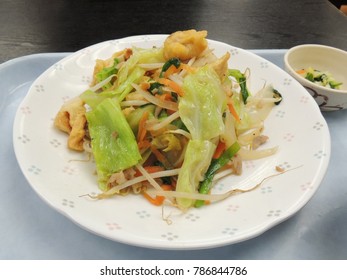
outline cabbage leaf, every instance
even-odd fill
[[[179,112],[182,121],[192,135],[192,140],[190,140],[187,147],[183,164],[179,174],[176,189],[179,192],[194,193],[198,190],[200,181],[204,180],[204,175],[209,166],[216,147],[212,140],[221,135],[224,131],[223,113],[226,108],[226,97],[219,78],[216,72],[209,65],[201,68],[195,73],[190,74],[185,77],[183,84],[183,89],[184,93],[179,102]],[[194,200],[186,198],[177,198],[178,207],[182,209],[186,209],[194,205]]]
[[[200,182],[204,179],[204,176],[209,167],[212,157],[216,147],[217,146],[210,141],[206,140],[192,140],[188,142],[188,143],[183,164],[180,171],[176,187],[176,191],[181,192],[192,193],[196,192]],[[177,198],[176,201],[180,209],[187,209],[194,205],[195,200],[190,199],[186,198]]]
[[[179,103],[179,111],[181,119],[191,134],[193,139],[210,140],[220,135],[224,129],[224,124],[222,115],[226,107],[226,97],[219,78],[216,72],[211,67],[205,66],[198,70],[196,73],[188,75],[184,80],[183,87],[184,94]]]
[[[111,174],[115,173],[135,165],[141,160],[141,156],[139,152],[136,140],[134,134],[122,112],[121,108],[118,101],[114,99],[106,98],[93,110],[89,111],[86,115],[88,122],[88,127],[91,138],[91,144],[96,164],[99,188],[102,190],[107,190],[107,182]]]

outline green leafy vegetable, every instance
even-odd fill
[[[91,107],[93,108],[95,107],[106,98],[115,97],[120,101],[124,99],[128,93],[130,93],[133,88],[132,83],[138,83],[145,73],[145,70],[139,67],[135,67],[124,82],[120,85],[113,88],[108,88],[101,92],[97,93],[91,90],[87,90],[81,94],[82,100]]]
[[[117,97],[119,101],[122,101],[131,90],[133,89],[132,84],[133,83],[138,83],[140,80],[144,75],[146,71],[143,68],[139,67],[135,67],[130,73],[124,82],[116,87],[113,92]]]
[[[183,84],[184,94],[179,103],[179,111],[182,121],[192,135],[192,140],[189,141],[185,155],[184,161],[178,177],[176,191],[181,192],[193,193],[197,191],[199,186],[199,182],[203,179],[205,173],[209,166],[216,147],[211,140],[219,136],[224,131],[223,112],[226,107],[226,98],[222,88],[220,80],[217,74],[212,68],[205,66],[198,70],[196,73],[190,74],[186,77]],[[182,209],[186,209],[194,205],[194,200],[187,198],[177,198],[177,204]]]
[[[207,66],[200,68],[196,73],[187,75],[183,82],[184,97],[180,99],[179,106],[179,111],[181,119],[191,134],[193,139],[210,140],[220,135],[224,129],[223,113],[226,108],[226,98],[219,77],[213,69]]]
[[[99,188],[106,191],[107,185],[107,181],[111,174],[115,173],[135,165],[141,160],[141,156],[139,152],[135,137],[126,119],[123,114],[120,106],[117,100],[106,98],[94,109],[86,114],[91,141],[92,148],[96,164],[98,178]]]
[[[217,171],[230,161],[235,154],[239,151],[240,147],[240,146],[237,141],[235,143],[225,150],[222,155],[218,158],[217,159],[213,159],[206,173],[205,172],[205,177],[203,181],[201,183],[199,189],[199,193],[204,194],[208,194],[211,188],[213,179]],[[195,203],[195,207],[200,207],[204,205],[206,201],[202,200],[197,200]]]
[[[316,82],[315,81],[313,74],[314,73],[307,73],[305,77],[306,79],[312,82]]]
[[[326,71],[322,71],[315,69],[311,67],[307,67],[309,68],[297,70],[297,73],[304,77],[306,79],[312,82],[320,85],[326,87],[333,89],[339,89],[339,87],[344,83],[336,81],[333,77],[332,74]]]
[[[332,89],[339,89],[339,87],[344,83],[340,82],[334,81],[329,81],[329,84]]]
[[[180,62],[181,63],[179,59],[179,58],[174,57],[174,58],[169,59],[163,66],[161,71],[160,73],[160,77],[163,77],[164,72],[166,72],[169,68],[172,64],[173,65],[177,68],[181,67],[180,66]]]
[[[116,74],[118,71],[117,66],[119,62],[118,59],[114,59],[114,63],[112,66],[103,68],[100,72],[98,72],[95,76],[97,83],[98,83],[104,80],[112,75]],[[112,86],[111,82],[110,82],[103,86],[104,91],[106,89],[107,89]]]
[[[132,48],[133,52],[133,53],[130,57],[120,68],[118,72],[117,77],[116,85],[119,86],[123,84],[127,79],[128,77],[135,67],[138,67],[137,64],[150,63],[161,63],[164,61],[163,54],[163,49],[161,48],[142,49],[134,47]]]
[[[244,74],[239,71],[241,70],[235,69],[229,69],[228,73],[229,75],[234,77],[239,84],[241,89],[241,93],[243,100],[244,104],[248,103],[247,102],[247,100],[250,95],[249,91],[247,87],[247,82],[246,78]]]
[[[113,97],[114,95],[112,91],[104,91],[100,93],[97,93],[93,91],[88,89],[80,95],[80,98],[89,106],[93,109],[95,109],[104,99]]]
[[[170,152],[168,151],[175,150],[180,151],[182,148],[181,144],[179,140],[174,134],[170,133],[166,133],[156,137],[152,140],[151,145],[158,149],[160,149],[165,152]]]
[[[127,121],[135,135],[137,135],[139,122],[145,111],[148,111],[149,113],[149,118],[151,118],[153,116],[155,108],[155,105],[151,104],[149,104],[135,109],[135,110],[130,112],[129,115],[126,116]]]
[[[157,82],[154,82],[150,83],[149,91],[153,94],[154,90],[157,90],[160,95],[161,93],[161,88],[163,85],[161,83]]]
[[[195,193],[200,182],[203,177],[209,166],[214,152],[216,147],[212,142],[205,140],[191,140],[188,144],[185,154],[185,158],[179,174],[177,183],[176,187],[176,191],[180,192],[191,193]],[[194,200],[187,198],[178,198],[176,199],[178,206],[182,209],[187,209],[194,205]]]

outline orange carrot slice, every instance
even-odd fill
[[[165,197],[164,196],[160,196],[152,197],[145,192],[143,192],[143,195],[148,201],[154,205],[158,206],[162,205],[165,199]],[[172,189],[171,185],[162,185],[161,188],[165,191],[171,190]]]
[[[165,78],[161,78],[157,81],[160,83],[170,88],[180,96],[182,96],[184,95],[183,90],[177,83],[169,79]]]
[[[231,103],[226,104],[228,105],[228,108],[230,112],[234,117],[237,122],[240,122],[240,118],[233,104]]]
[[[216,148],[215,152],[213,156],[214,159],[217,159],[221,156],[224,151],[226,146],[224,142],[220,141],[219,142]]]

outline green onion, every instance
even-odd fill
[[[233,144],[227,149],[224,152],[219,158],[215,159],[212,160],[210,165],[206,173],[205,172],[205,176],[204,180],[200,183],[199,189],[199,193],[204,194],[208,194],[212,186],[212,182],[215,175],[220,168],[221,168],[230,161],[233,156],[239,151],[240,147],[240,145],[236,142]],[[195,203],[195,207],[200,207],[204,205],[206,201],[202,200],[197,200]]]
[[[162,68],[160,75],[160,77],[163,77],[164,72],[166,72],[169,68],[172,64],[173,65],[177,68],[181,67],[180,66],[180,62],[181,63],[179,59],[175,57],[173,58],[172,58],[165,62],[165,63]]]
[[[229,69],[228,73],[229,75],[234,77],[239,84],[241,89],[241,93],[244,104],[248,103],[247,102],[247,100],[250,95],[247,87],[245,75],[238,70],[236,69]]]

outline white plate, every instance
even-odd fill
[[[108,58],[114,52],[133,45],[145,48],[162,45],[165,35],[145,35],[109,41],[88,47],[65,58],[48,69],[35,81],[17,111],[13,131],[13,140],[16,156],[23,173],[32,187],[44,201],[82,227],[96,234],[112,240],[143,247],[169,249],[197,249],[217,247],[242,241],[256,236],[288,218],[302,208],[314,194],[326,172],[330,157],[330,136],[328,127],[316,103],[304,88],[282,70],[270,62],[252,53],[220,42],[209,40],[209,45],[219,57],[227,51],[231,54],[230,67],[243,71],[248,67],[251,71],[251,91],[254,92],[263,86],[265,81],[274,85],[282,94],[284,99],[282,103],[274,108],[265,124],[265,134],[271,137],[266,146],[279,146],[278,154],[264,159],[245,162],[242,176],[231,176],[219,182],[215,187],[215,192],[224,192],[232,188],[249,188],[260,182],[264,177],[276,173],[275,166],[293,170],[265,181],[259,188],[251,192],[231,197],[221,202],[198,209],[193,208],[184,214],[169,207],[162,208],[153,206],[140,196],[115,197],[107,200],[93,201],[80,195],[98,192],[93,162],[78,161],[87,155],[69,151],[66,147],[66,135],[53,127],[53,119],[64,101],[77,95],[87,88],[90,82],[95,60]],[[163,216],[172,222],[167,223]]]

